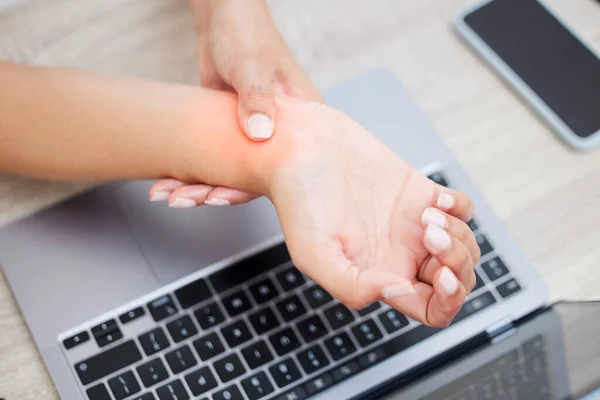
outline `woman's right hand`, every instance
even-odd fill
[[[221,90],[229,90],[238,94],[239,101],[238,112],[239,123],[249,139],[256,141],[268,140],[273,135],[276,112],[274,95],[286,95],[303,100],[324,102],[319,92],[296,62],[279,33],[271,17],[265,0],[189,0],[195,17],[195,23],[198,40],[198,70],[203,87]],[[171,207],[186,208],[205,204],[216,205],[238,204],[252,200],[259,195],[223,187],[216,187],[192,182],[187,183],[172,179],[164,179],[155,183],[150,190],[150,198],[155,201],[168,200]]]

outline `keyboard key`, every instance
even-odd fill
[[[288,322],[306,313],[306,309],[301,302],[299,296],[293,295],[281,301],[276,304],[278,310],[283,319]]]
[[[115,341],[122,338],[123,336],[115,320],[111,319],[101,324],[96,326],[91,329],[93,335],[98,343],[99,347],[103,347],[114,342]]]
[[[305,342],[309,343],[323,336],[328,332],[321,318],[317,315],[313,315],[297,323],[297,327]]]
[[[132,400],[156,400],[156,397],[151,393],[144,393],[146,394],[138,395],[136,397],[129,399]]]
[[[193,313],[202,329],[207,330],[219,324],[225,320],[225,318],[220,308],[217,303],[212,303],[200,308]]]
[[[189,400],[189,396],[181,381],[178,379],[173,381],[168,384],[158,388],[156,392],[160,400]]]
[[[497,290],[503,298],[505,298],[521,290],[521,288],[517,281],[513,278],[497,286]]]
[[[280,326],[280,322],[271,307],[266,308],[254,313],[249,316],[249,319],[257,334],[261,335],[271,330]]]
[[[481,251],[481,256],[483,256],[493,251],[494,250],[492,246],[484,235],[480,233],[475,233],[475,235],[476,241]]]
[[[90,337],[87,331],[83,331],[75,335],[63,340],[63,344],[65,348],[67,350],[72,348],[78,345],[88,341]]]
[[[143,307],[138,307],[136,308],[131,310],[119,316],[119,319],[123,325],[130,322],[145,315],[145,311],[144,311]]]
[[[143,348],[145,353],[149,356],[170,346],[169,342],[163,330],[160,327],[139,336],[139,340]]]
[[[287,328],[270,336],[269,339],[277,354],[281,356],[299,347],[300,347],[300,342],[296,335],[291,328]]]
[[[252,308],[251,304],[246,294],[241,290],[223,298],[222,301],[226,310],[231,317],[234,317]]]
[[[496,301],[493,296],[490,292],[486,292],[464,303],[461,309],[456,316],[452,322],[455,323],[460,321],[465,318],[474,314],[491,305],[495,303]]]
[[[448,183],[446,179],[443,174],[439,172],[436,172],[432,174],[427,177],[436,183],[445,187],[449,187]]]
[[[294,382],[301,378],[301,374],[296,364],[291,358],[287,358],[278,362],[269,368],[269,371],[275,382],[277,386],[281,388]]]
[[[474,288],[471,290],[474,291],[484,286],[485,286],[485,284],[477,271],[473,271],[475,272],[476,282]]]
[[[104,347],[122,338],[123,336],[121,331],[120,330],[116,330],[114,331],[96,339],[97,343],[98,343],[99,347]]]
[[[196,365],[197,362],[190,349],[188,345],[184,345],[177,349],[170,352],[165,355],[165,358],[174,374],[177,374]]]
[[[208,367],[203,367],[185,376],[185,379],[191,391],[194,396],[198,396],[204,393],[217,387],[218,385],[215,377]]]
[[[275,400],[305,400],[307,397],[306,392],[302,386],[297,386],[297,387],[289,389],[288,389],[279,396],[274,399]]]
[[[221,329],[221,333],[227,342],[229,347],[233,348],[252,339],[252,334],[251,334],[247,325],[243,319],[225,326]]]
[[[180,304],[183,309],[188,308],[197,304],[203,301],[210,299],[213,295],[205,280],[203,279],[199,279],[195,281],[186,285],[175,291],[175,295]]]
[[[373,320],[369,319],[353,327],[352,331],[361,346],[365,347],[381,339],[383,336],[381,332]]]
[[[86,391],[87,396],[89,400],[112,400],[112,399],[106,388],[105,384],[100,383],[100,384],[90,388]]]
[[[379,318],[384,327],[388,333],[392,333],[408,325],[409,323],[407,319],[403,314],[396,310],[391,309],[379,314]]]
[[[334,330],[336,330],[345,325],[351,322],[355,319],[350,310],[342,304],[338,304],[331,307],[324,311],[325,316]]]
[[[491,281],[493,281],[505,275],[509,272],[507,268],[504,264],[500,257],[495,257],[490,260],[486,262],[481,265],[486,274]]]
[[[146,388],[163,381],[167,379],[169,375],[163,363],[159,357],[141,365],[136,368],[139,376],[143,384]]]
[[[213,396],[213,400],[244,400],[244,398],[238,388],[234,385],[232,385],[220,391],[214,393]]]
[[[133,339],[123,343],[75,364],[75,369],[83,385],[86,385],[134,363],[142,359],[142,357]]]
[[[213,365],[222,382],[224,383],[229,381],[245,373],[245,369],[241,362],[240,357],[235,353],[233,353],[216,361],[215,361]]]
[[[98,325],[91,328],[92,334],[95,338],[101,337],[114,331],[118,329],[118,325],[114,319],[109,319],[111,320],[106,321],[103,323]]]
[[[302,367],[307,374],[310,374],[328,365],[329,362],[323,350],[319,345],[316,345],[298,353],[297,357]]]
[[[250,291],[257,304],[261,304],[270,300],[278,296],[279,293],[271,279],[268,278],[261,281],[250,286]]]
[[[367,315],[381,308],[381,303],[377,301],[366,307],[358,311],[358,314],[362,317]]]
[[[240,261],[229,267],[223,269],[211,275],[209,279],[216,291],[220,293],[232,288],[237,287],[241,284],[259,275],[285,263],[290,261],[290,255],[284,242],[247,259]]]
[[[479,229],[479,226],[476,220],[472,219],[467,222],[468,227],[472,230],[470,231],[475,231]]]
[[[335,381],[338,382],[342,381],[354,375],[360,371],[360,367],[356,361],[349,361],[334,369],[331,373]]]
[[[198,332],[191,319],[188,315],[186,315],[169,322],[166,326],[169,331],[174,342],[177,343],[197,334]]]
[[[277,273],[276,277],[284,291],[289,291],[305,283],[305,280],[301,273],[298,271],[296,267],[291,267],[287,269],[278,273]]]
[[[115,396],[116,400],[121,400],[127,397],[140,391],[141,389],[132,371],[128,371],[118,375],[115,377],[108,380],[108,383],[114,396]]]
[[[388,357],[384,349],[380,346],[373,349],[367,353],[363,355],[358,358],[358,363],[361,368],[365,369],[370,367],[382,361]]]
[[[333,300],[333,297],[328,293],[319,285],[314,285],[309,288],[304,290],[303,294],[309,304],[311,308],[316,309],[329,302]]]
[[[273,360],[273,356],[271,352],[264,341],[261,340],[248,346],[242,349],[242,354],[251,370],[259,367]]]
[[[329,339],[325,340],[325,345],[329,352],[332,358],[336,361],[356,351],[356,346],[352,342],[348,334],[344,332],[340,332],[336,334],[336,335]]]
[[[170,295],[165,295],[147,304],[147,306],[152,316],[155,321],[159,321],[169,317],[177,313],[177,309]]]
[[[329,373],[324,373],[312,379],[305,383],[304,387],[308,395],[310,396],[326,389],[333,385],[333,379]]]
[[[247,395],[250,400],[257,400],[273,392],[274,389],[269,380],[267,376],[264,372],[260,372],[247,378],[241,381],[242,386]]]
[[[205,361],[225,351],[224,347],[216,332],[208,334],[193,342],[193,344],[201,360]]]

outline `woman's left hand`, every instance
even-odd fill
[[[189,0],[194,14],[199,49],[198,56],[198,70],[203,86],[219,90],[231,90],[239,95],[239,123],[249,139],[256,141],[268,140],[273,135],[275,116],[274,95],[283,94],[303,100],[322,102],[322,97],[316,88],[295,61],[272,20],[265,0],[220,1],[210,0]],[[245,203],[259,197],[257,195],[223,187],[215,187],[195,182],[186,183],[172,179],[164,179],[155,183],[150,190],[151,201],[168,201],[171,207],[188,208],[200,205],[224,205]]]

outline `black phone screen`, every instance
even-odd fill
[[[464,20],[488,45],[565,123],[578,137],[587,137],[600,130],[600,58],[585,46],[537,0],[494,0],[468,15]]]

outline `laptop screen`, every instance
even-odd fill
[[[441,400],[509,399],[544,400],[560,400],[597,398],[598,392],[593,393],[600,384],[600,342],[598,338],[600,314],[600,302],[585,303],[557,303],[551,308],[517,327],[515,333],[492,344],[487,344],[472,351],[406,385],[399,386],[398,382],[389,382],[377,395],[371,394],[363,398],[379,398],[385,400],[416,399]]]

